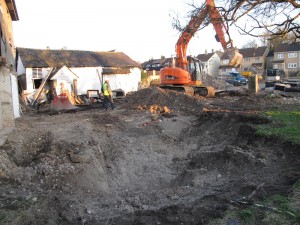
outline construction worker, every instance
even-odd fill
[[[113,103],[112,94],[112,92],[109,84],[109,80],[105,80],[105,83],[103,85],[101,90],[102,90],[104,97],[104,106],[107,111],[108,109],[109,105],[110,103],[110,105],[112,109],[112,111],[115,107]]]

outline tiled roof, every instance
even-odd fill
[[[199,54],[197,57],[200,61],[205,62],[206,62],[216,53],[208,53],[206,54]]]
[[[239,51],[243,56],[244,58],[253,57],[259,57],[263,56],[263,55],[267,49],[267,47],[265,46],[261,47],[249,48],[239,49]],[[221,58],[222,60],[225,59],[229,59],[228,55],[225,53],[224,53]]]
[[[146,69],[147,64],[148,65],[157,64],[157,63],[161,64],[162,67],[165,63],[169,62],[168,63],[172,62],[172,58],[161,58],[159,59],[153,59],[146,61],[141,64],[143,69]]]
[[[141,64],[143,68],[149,64],[153,64],[151,63],[155,60],[152,59],[147,61],[146,61]]]
[[[163,61],[164,65],[166,63],[172,63],[173,62],[173,58],[166,58],[164,62]]]
[[[283,52],[296,51],[300,51],[300,42],[298,42],[296,43],[289,44],[287,43],[279,44],[275,49],[274,51],[277,52]]]
[[[17,48],[17,56],[20,57],[25,68],[38,67],[59,67],[63,66],[72,67],[95,67],[99,66],[104,67],[114,67],[125,68],[140,67],[140,64],[136,62],[122,52],[95,52],[91,51],[69,50],[49,50],[35,49],[21,48]]]

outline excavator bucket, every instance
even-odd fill
[[[240,65],[243,59],[242,53],[241,55],[238,51],[233,51],[235,52],[231,52],[233,56],[229,58],[231,58],[231,59],[229,63],[230,66],[232,66],[236,67]]]
[[[61,110],[65,110],[76,109],[77,107],[72,104],[71,103],[69,99],[67,94],[65,93],[61,93],[60,95],[56,96],[52,102],[51,103],[51,108],[58,111]]]

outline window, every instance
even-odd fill
[[[278,53],[277,57],[279,58],[277,59],[282,59],[283,58],[283,54],[282,53]]]
[[[259,62],[260,58],[261,57],[257,57],[255,58],[256,62]]]
[[[273,69],[278,69],[278,64],[274,64],[273,67]]]
[[[297,57],[297,53],[295,52],[291,52],[293,53],[288,53],[288,58],[296,58]]]
[[[33,79],[33,89],[38,89],[40,86],[42,82],[42,79]]]
[[[170,64],[171,66],[170,62],[165,62],[163,65],[163,67],[168,67]]]
[[[288,63],[288,68],[297,68],[297,63]]]
[[[154,68],[159,67],[160,67],[160,63],[154,63],[150,66],[152,67],[156,67]]]
[[[244,58],[244,62],[250,62],[250,58],[249,57],[245,57],[247,58]]]
[[[38,67],[36,68],[32,68],[32,78],[35,79],[41,79],[42,77],[42,68]]]
[[[223,62],[223,64],[229,64],[229,59],[224,59]]]

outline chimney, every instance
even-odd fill
[[[212,49],[212,53],[214,53],[214,49]]]
[[[207,49],[205,49],[205,56],[207,53]]]

